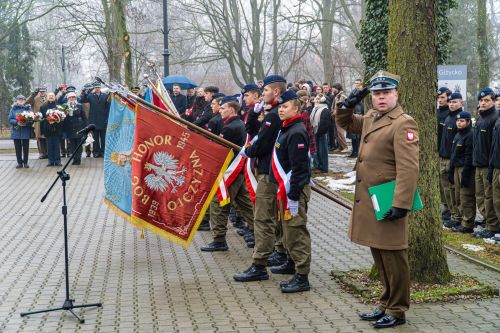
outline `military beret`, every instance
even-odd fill
[[[448,95],[452,94],[452,91],[447,87],[443,87],[445,86],[441,87],[437,90],[438,96],[446,93]]]
[[[26,100],[26,97],[23,95],[18,95],[16,98],[16,100]]]
[[[450,95],[449,94],[448,100],[450,101],[455,99],[459,99],[461,100],[463,99],[462,95],[458,92],[455,92]]]
[[[461,113],[460,111],[456,117],[456,119],[465,119],[470,120],[471,118],[471,113],[470,113],[466,111],[461,111]]]
[[[400,76],[381,70],[376,73],[369,81],[370,86],[369,90],[373,91],[376,90],[383,90],[396,89],[399,84],[400,80]]]
[[[212,97],[214,99],[222,97],[225,97],[225,94],[217,92],[218,93],[214,93]]]
[[[234,102],[239,103],[238,99],[236,97],[232,96],[225,96],[221,99],[220,104],[221,105],[222,105],[229,102]]]
[[[258,85],[254,83],[249,83],[251,84],[246,84],[241,91],[242,94],[244,94],[248,92],[255,91],[259,92],[260,94],[260,89]]]
[[[265,78],[263,81],[263,87],[264,87],[269,84],[279,82],[286,83],[286,79],[283,76],[279,75],[273,74],[265,77]]]
[[[478,101],[479,100],[488,95],[491,95],[492,99],[493,98],[495,97],[495,93],[491,88],[487,87],[485,88],[483,88],[479,93],[477,99],[478,97]]]
[[[292,90],[287,90],[279,97],[278,102],[279,104],[283,104],[289,101],[298,99],[298,95]]]

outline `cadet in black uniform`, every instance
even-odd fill
[[[467,233],[472,233],[473,231],[476,212],[475,187],[474,182],[474,168],[472,164],[473,144],[473,136],[471,124],[471,113],[462,110],[456,117],[457,133],[453,141],[452,148],[452,152],[450,162],[450,168],[448,172],[448,179],[455,187],[455,195],[459,204],[459,212],[462,217],[461,224],[453,227],[452,230],[456,232]]]
[[[476,234],[475,237],[486,238],[492,238],[496,232],[500,231],[500,226],[493,207],[493,188],[488,179],[491,152],[492,148],[493,129],[498,118],[498,113],[495,109],[493,99],[495,95],[491,88],[485,88],[478,94],[479,106],[479,116],[476,122],[474,131],[473,150],[473,165],[475,168],[475,181],[476,199],[479,210],[486,222],[486,229]]]
[[[463,103],[461,93],[454,92],[448,98],[448,104],[449,110],[448,115],[444,120],[440,143],[439,153],[440,161],[440,181],[446,204],[451,213],[451,219],[444,222],[445,227],[451,228],[460,225],[461,218],[459,210],[459,197],[455,197],[455,186],[448,179],[448,171],[450,168],[450,160],[452,149],[453,140],[457,132],[456,118],[458,114],[462,109]]]
[[[218,135],[221,133],[223,126],[223,120],[222,120],[220,112],[221,106],[220,104],[223,97],[217,97],[219,98],[214,98],[211,103],[211,107],[213,115],[212,117],[207,124],[207,130],[211,132],[216,135]]]
[[[260,101],[260,88],[256,84],[252,83],[244,86],[242,90],[243,100],[247,106],[247,111],[245,115],[243,120],[245,124],[247,132],[250,136],[252,139],[259,131],[261,123],[257,120],[262,110],[263,105]]]
[[[242,282],[265,280],[270,279],[266,267],[275,246],[276,239],[277,219],[277,209],[276,200],[277,186],[269,181],[269,177],[272,154],[277,136],[281,126],[281,121],[278,114],[278,100],[281,95],[286,89],[286,82],[285,78],[279,75],[269,75],[264,79],[263,94],[263,100],[266,104],[267,109],[267,113],[264,118],[258,134],[258,139],[251,145],[246,148],[241,150],[240,154],[252,158],[258,158],[257,165],[258,174],[257,179],[258,183],[256,191],[254,222],[255,244],[253,256],[253,263],[248,269],[243,272],[235,274],[233,278],[237,281]],[[275,264],[283,264],[286,260],[286,255],[284,251],[276,257]]]
[[[495,123],[493,134],[491,155],[490,160],[490,164],[488,176],[488,181],[490,182],[493,189],[493,204],[497,219],[500,220],[500,116]],[[497,94],[497,102],[500,101],[500,94]],[[500,108],[498,110],[500,113]]]
[[[308,278],[311,260],[311,239],[307,227],[307,207],[311,192],[310,183],[309,137],[300,114],[300,102],[297,95],[294,91],[288,90],[280,97],[279,116],[283,122],[282,127],[275,144],[275,156],[273,156],[272,166],[273,172],[269,174],[271,182],[277,183],[282,194],[278,200],[280,211],[280,220],[283,230],[283,241],[288,255],[286,263],[271,268],[271,272],[278,274],[294,274],[293,278],[288,281],[281,282],[280,287],[282,292],[287,293],[306,291],[310,289]],[[290,214],[288,215],[287,206]]]
[[[244,124],[237,114],[240,107],[238,101],[231,97],[224,97],[221,102],[221,106],[220,115],[223,122],[223,127],[220,136],[229,141],[239,146],[245,145],[247,135]],[[227,224],[230,208],[228,204],[221,207],[216,195],[210,205],[210,221],[213,237],[213,242],[201,248],[201,251],[209,252],[218,251],[226,251],[228,248],[226,241]],[[240,213],[247,224],[252,225],[253,219],[253,205],[248,192],[243,174],[242,168],[234,181],[228,187],[228,191],[231,202]]]
[[[438,105],[437,112],[437,151],[439,152],[444,124],[444,120],[445,120],[447,116],[449,111],[448,104],[448,97],[453,92],[446,87],[442,87],[438,89],[437,95],[438,93],[437,100]],[[447,206],[442,186],[440,181],[440,191],[442,210],[442,215],[443,223],[451,218],[451,212]],[[442,169],[440,164],[440,170]]]

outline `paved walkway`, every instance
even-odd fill
[[[0,332],[310,332],[371,332],[370,324],[357,319],[357,312],[371,308],[339,288],[329,275],[331,270],[344,270],[370,266],[372,261],[368,249],[352,244],[346,237],[348,213],[327,199],[313,195],[309,213],[313,247],[313,261],[310,279],[313,289],[307,293],[284,295],[277,289],[282,276],[272,275],[270,281],[241,284],[233,281],[232,275],[250,265],[251,252],[232,228],[228,235],[229,251],[225,253],[201,253],[199,247],[211,241],[210,232],[199,232],[187,250],[149,233],[141,240],[138,231],[112,213],[102,201],[102,159],[84,158],[81,167],[68,168],[71,175],[68,188],[70,252],[70,286],[75,303],[103,302],[103,308],[78,310],[86,319],[86,324],[80,324],[63,311],[21,318],[19,312],[61,306],[64,299],[64,268],[63,225],[60,213],[61,188],[57,186],[44,204],[39,200],[53,180],[55,169],[45,167],[46,161],[33,160],[30,169],[15,170],[13,157],[3,156],[0,160],[0,254]],[[478,301],[461,301],[457,303],[413,305],[408,313],[408,324],[389,331],[397,332],[500,332],[500,302],[497,298]],[[482,269],[450,254],[449,262],[453,272],[466,272],[490,283],[499,283],[499,274]]]

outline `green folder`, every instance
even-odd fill
[[[393,201],[395,188],[395,180],[394,180],[368,188],[368,191],[372,201],[375,215],[377,220],[383,220],[383,216],[386,212],[390,210]],[[414,196],[413,205],[411,211],[416,211],[422,209],[423,205],[417,188]]]

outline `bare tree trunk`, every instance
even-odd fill
[[[417,0],[411,1],[389,0],[388,47],[388,70],[402,76],[399,90],[400,102],[404,108],[416,121],[419,127],[420,165],[419,189],[424,206],[423,210],[411,214],[409,228],[409,256],[411,276],[412,280],[437,283],[443,283],[449,281],[450,277],[442,236],[442,229],[439,211],[438,164],[437,156],[434,152],[436,141],[434,123],[428,120],[430,116],[436,113],[435,96],[437,77],[436,69],[437,65],[436,0]]]
[[[487,23],[486,0],[477,0],[477,27],[478,49],[478,63],[479,67],[478,76],[479,88],[489,87],[490,81],[490,77],[488,49]]]
[[[333,27],[333,20],[335,13],[336,1],[328,0],[323,0],[323,9],[321,13],[322,19],[323,21],[321,29],[321,36],[322,58],[324,74],[324,80],[330,84],[333,84],[334,76],[334,67],[332,49]]]
[[[130,37],[128,33],[126,15],[126,6],[123,0],[115,0],[116,15],[117,23],[117,41],[120,46],[121,53],[120,55],[121,57],[120,64],[123,60],[124,66],[124,76],[125,82],[130,88],[133,84],[132,65],[132,58],[130,44]]]

